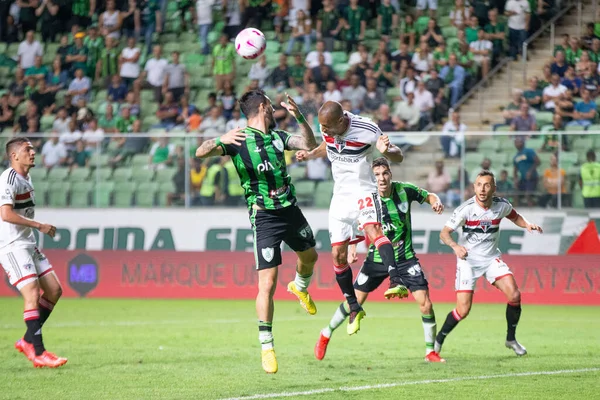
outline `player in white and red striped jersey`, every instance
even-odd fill
[[[28,171],[35,166],[35,151],[29,139],[22,137],[15,137],[6,143],[6,152],[12,166],[0,175],[0,262],[8,276],[10,283],[20,291],[24,300],[24,319],[27,329],[24,336],[15,343],[15,348],[22,353],[37,367],[46,367],[55,368],[63,365],[67,362],[66,358],[58,357],[45,349],[42,338],[42,328],[62,293],[62,288],[48,260],[37,248],[33,229],[37,229],[42,233],[54,237],[56,230],[55,226],[34,221],[35,193]],[[39,296],[42,289],[44,294]]]
[[[390,271],[390,288],[386,293],[386,297],[408,297],[408,291],[402,282],[395,262],[394,248],[381,229],[381,204],[378,193],[376,181],[372,171],[371,165],[375,148],[392,162],[403,162],[403,155],[401,150],[389,142],[389,138],[382,133],[378,126],[369,119],[344,111],[338,102],[328,101],[320,108],[318,117],[323,138],[321,145],[311,152],[301,151],[296,154],[299,161],[328,156],[331,163],[334,182],[334,191],[329,210],[329,229],[336,279],[347,301],[350,310],[347,331],[350,335],[356,333],[360,328],[360,320],[366,315],[357,301],[353,285],[353,276],[348,260],[348,245],[360,242],[366,234],[371,242],[377,246],[384,263]]]
[[[455,286],[457,294],[457,307],[448,314],[444,324],[436,338],[435,351],[439,353],[446,337],[459,322],[468,316],[472,305],[474,290],[478,279],[483,276],[493,285],[504,293],[507,299],[506,317],[507,321],[507,334],[505,346],[511,349],[519,356],[527,354],[526,349],[515,339],[516,329],[521,313],[521,295],[511,270],[501,259],[501,253],[498,247],[500,222],[504,218],[511,220],[514,224],[531,232],[535,231],[544,232],[541,227],[528,221],[514,209],[508,200],[494,196],[496,189],[495,178],[492,172],[484,170],[478,174],[474,184],[475,196],[465,202],[454,211],[453,215],[441,232],[440,239],[454,250],[457,257],[457,269]],[[461,227],[463,227],[457,244],[452,238],[451,233]]]

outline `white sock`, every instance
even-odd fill
[[[350,313],[346,309],[347,306],[345,302],[340,304],[340,306],[336,310],[330,321],[329,325],[322,330],[322,333],[325,337],[330,338],[334,330],[338,328],[346,319]]]
[[[295,278],[294,282],[297,289],[302,292],[306,292],[309,285],[311,281],[312,275],[303,276],[296,272]]]
[[[259,341],[261,344],[262,350],[267,350],[273,348],[274,342],[272,331],[272,322],[259,321]]]
[[[422,315],[422,321],[426,346],[426,355],[434,351],[434,345],[436,334],[436,329],[437,327],[434,314],[432,310],[431,315]]]

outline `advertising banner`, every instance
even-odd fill
[[[64,287],[64,297],[154,298],[254,299],[257,291],[257,274],[252,253],[239,252],[109,251],[80,251],[46,250],[47,255]],[[508,255],[503,258],[511,268],[522,292],[524,304],[561,304],[600,305],[600,257],[583,255],[563,256],[518,256]],[[431,299],[435,302],[455,302],[454,288],[456,258],[452,255],[421,255],[420,262],[430,284]],[[331,266],[330,253],[320,253],[310,289],[311,294],[315,300],[343,300]],[[276,299],[294,299],[286,291],[286,284],[294,278],[296,257],[293,253],[285,253],[283,265],[279,269]],[[475,296],[477,302],[505,302],[503,295],[483,278],[478,281]],[[4,281],[0,286],[0,296],[14,296],[18,295],[4,274]],[[387,281],[369,297],[369,301],[384,301],[383,292],[387,287]],[[354,277],[358,273],[359,265],[354,265]]]
[[[166,250],[189,251],[253,251],[252,234],[246,209],[203,208],[199,209],[152,209],[74,209],[62,210],[42,209],[36,212],[36,219],[57,225],[57,234],[55,238],[44,236],[39,237],[40,248],[47,250],[148,250],[155,251]],[[592,213],[583,212],[571,213],[546,210],[524,210],[526,217],[544,228],[544,235],[530,234],[519,228],[506,219],[502,221],[499,248],[505,254],[539,254],[550,255],[565,254],[570,245],[591,220],[596,220],[596,225],[600,226],[600,212]],[[448,210],[441,216],[436,215],[426,208],[418,208],[416,203],[412,215],[413,243],[417,253],[443,254],[452,252],[449,248],[440,243],[439,234],[452,212]],[[314,232],[318,250],[328,252],[330,248],[328,229],[328,210],[305,209],[304,213]]]

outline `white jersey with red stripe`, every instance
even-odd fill
[[[455,210],[451,218],[445,225],[455,231],[462,226],[462,233],[459,234],[459,244],[467,249],[468,253],[466,261],[473,267],[488,265],[490,261],[501,256],[501,253],[498,247],[500,222],[504,218],[514,219],[517,214],[508,200],[498,197],[493,198],[491,208],[485,209],[479,205],[474,196],[462,204]]]
[[[0,206],[7,205],[12,205],[14,211],[20,215],[29,219],[33,219],[35,215],[34,208],[35,202],[33,185],[29,176],[25,177],[16,172],[13,168],[9,168],[0,175]],[[28,227],[6,222],[0,219],[0,254],[8,252],[16,248],[35,248],[36,242],[33,229]]]
[[[347,131],[341,136],[330,136],[323,133],[323,138],[326,143],[327,154],[332,166],[332,172],[334,183],[334,195],[354,194],[358,192],[372,193],[377,192],[377,184],[371,166],[376,143],[382,133],[378,126],[370,119],[358,116],[348,112],[343,112],[350,121]]]

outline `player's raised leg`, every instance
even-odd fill
[[[513,275],[512,274],[508,274],[497,279],[493,284],[495,286],[504,293],[507,299],[506,315],[507,327],[507,333],[505,346],[513,350],[518,357],[527,354],[527,349],[516,340],[516,330],[521,314],[521,295]]]
[[[457,291],[457,307],[448,314],[444,323],[436,338],[434,346],[434,351],[439,354],[441,351],[442,346],[447,336],[458,324],[461,321],[467,317],[471,309],[473,297],[473,291]]]
[[[274,350],[274,343],[272,329],[272,325],[274,309],[273,297],[276,289],[278,270],[276,267],[264,269],[258,271],[258,294],[256,300],[256,310],[259,321],[259,340],[261,344],[261,356],[263,369],[268,373],[275,373],[279,370]]]
[[[334,262],[334,271],[336,276],[336,280],[348,304],[349,310],[349,319],[347,329],[347,333],[350,335],[354,334],[360,330],[360,322],[366,315],[357,299],[353,283],[353,275],[350,265],[347,260],[348,254],[348,241],[345,242],[332,244],[332,254]]]

